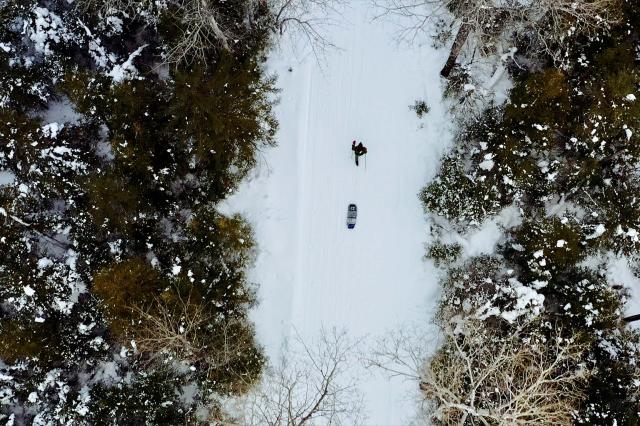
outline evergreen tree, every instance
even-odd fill
[[[0,417],[21,424],[175,424],[193,420],[195,406],[205,404],[205,410],[219,411],[215,395],[241,393],[259,377],[264,360],[246,312],[256,299],[244,273],[253,260],[252,229],[239,217],[224,217],[215,206],[231,192],[254,165],[258,150],[273,145],[276,124],[271,111],[275,80],[266,76],[262,65],[267,39],[265,10],[248,1],[210,2],[207,13],[215,12],[220,24],[238,36],[239,43],[228,50],[210,39],[201,46],[204,56],[187,54],[169,64],[166,59],[188,31],[184,10],[190,2],[64,1],[19,0],[0,4],[0,170],[12,179],[0,188],[0,352],[2,380]],[[149,344],[151,326],[170,312],[174,314],[167,330],[177,336],[194,312],[207,320],[189,331],[188,342],[197,351],[169,350]],[[189,300],[188,310],[179,311],[183,300]],[[57,118],[65,109],[72,118]],[[212,357],[225,353],[224,363]],[[195,396],[183,399],[186,389]]]

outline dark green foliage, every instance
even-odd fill
[[[600,338],[599,333],[616,333],[621,324],[620,319],[622,315],[622,303],[620,294],[613,290],[607,281],[587,269],[581,268],[572,268],[565,271],[552,279],[542,291],[546,296],[547,310],[560,320],[563,326],[568,330],[580,330],[588,333],[585,337],[596,341]]]
[[[409,108],[414,111],[418,117],[419,118],[423,118],[423,116],[429,113],[430,109],[429,107],[424,100],[416,100],[416,102]]]
[[[139,317],[133,309],[137,307],[142,309],[148,307],[167,285],[166,281],[143,259],[134,258],[101,270],[97,272],[93,279],[93,292],[99,297],[106,313],[106,317],[109,322],[110,330],[116,339],[124,341],[126,337],[131,335],[131,329],[135,329],[135,325],[138,321]]]
[[[247,306],[253,304],[254,296],[251,290],[247,287],[245,271],[253,260],[253,250],[254,244],[251,228],[238,216],[226,217],[208,209],[202,209],[194,214],[193,218],[189,222],[184,239],[182,243],[186,259],[190,260],[189,268],[182,268],[179,277],[192,283],[199,283],[195,289],[200,297],[207,303],[214,303],[221,314],[234,316],[243,312]]]
[[[3,337],[0,343],[0,357],[6,362],[13,363],[21,359],[32,358],[38,358],[47,365],[56,354],[59,343],[56,339],[55,329],[52,329],[53,321],[42,324],[34,323],[30,320],[21,323],[17,319],[8,318],[0,321],[0,332]]]
[[[640,352],[639,333],[626,327],[622,319],[627,295],[600,272],[588,267],[592,256],[598,259],[608,251],[630,256],[638,254],[640,221],[638,165],[640,156],[637,139],[640,131],[639,73],[637,48],[639,16],[636,8],[627,3],[627,19],[606,37],[583,39],[566,52],[566,60],[561,70],[547,63],[539,70],[518,73],[506,105],[491,108],[462,131],[452,152],[443,161],[441,171],[420,195],[427,211],[443,216],[463,231],[510,205],[515,205],[522,214],[522,223],[508,230],[496,256],[473,258],[460,267],[449,270],[440,307],[440,317],[481,318],[486,327],[507,333],[526,316],[540,317],[533,334],[544,334],[546,338],[571,337],[585,345],[584,364],[593,374],[584,388],[586,397],[575,413],[575,424],[596,425],[637,425],[640,413],[638,356]],[[544,306],[528,305],[513,324],[508,309],[513,307],[513,297],[531,292],[544,297]]]
[[[257,150],[273,143],[276,126],[275,120],[271,117],[271,103],[270,96],[274,93],[273,79],[262,80],[261,69],[254,59],[239,62],[228,56],[223,57],[213,72],[200,68],[187,72],[177,72],[175,78],[175,85],[169,107],[173,120],[170,126],[184,129],[184,133],[178,136],[186,143],[190,144],[197,165],[209,176],[216,176],[215,181],[224,186],[216,191],[229,191],[255,164]]]
[[[165,372],[153,371],[148,373],[142,372],[134,375],[132,379],[111,385],[100,385],[93,388],[90,394],[90,401],[88,405],[89,414],[86,418],[89,424],[100,425],[171,425],[184,424],[188,418],[188,408],[184,408],[178,396],[183,381]]]
[[[543,127],[553,125],[557,126],[564,122],[570,105],[570,90],[565,73],[555,68],[550,68],[530,75],[521,81],[511,90],[509,103],[504,112],[505,121],[513,126],[518,126],[518,130],[524,135],[539,138],[539,148],[545,147],[545,137],[550,138],[554,129],[541,130],[531,125],[537,123]]]
[[[433,260],[437,266],[445,264],[449,264],[455,261],[460,255],[462,251],[461,245],[457,243],[450,244],[446,244],[439,242],[435,242],[427,247],[427,252],[426,257]]]
[[[16,424],[30,424],[36,415],[41,424],[182,424],[192,420],[193,401],[184,403],[179,396],[183,385],[213,394],[242,392],[259,377],[264,361],[246,312],[256,299],[244,273],[254,259],[252,229],[239,217],[227,217],[218,213],[215,206],[233,190],[255,164],[260,149],[273,146],[276,124],[271,110],[275,94],[274,79],[265,75],[263,50],[267,43],[263,8],[241,0],[214,2],[225,28],[232,28],[240,41],[231,53],[208,45],[207,64],[189,59],[165,67],[162,56],[185,33],[179,15],[152,2],[133,2],[138,10],[104,10],[104,2],[82,2],[21,0],[0,3],[0,42],[10,50],[0,49],[0,171],[11,173],[13,182],[0,188],[0,355],[4,373],[16,378],[0,387],[0,394],[12,401],[0,407],[0,417],[17,413]],[[191,296],[192,305],[205,311],[208,323],[195,332],[200,351],[196,356],[175,358],[142,348],[134,354],[135,340],[143,338],[144,315],[177,312],[178,301]],[[228,355],[225,362],[215,366],[206,356],[221,353],[230,342],[243,349]],[[56,123],[46,121],[61,108],[75,111],[77,119]],[[100,371],[103,363],[118,362],[118,377],[104,381]],[[131,67],[118,75],[129,56]],[[44,21],[50,32],[37,32]],[[226,335],[219,334],[222,326],[229,324]],[[197,367],[195,371],[185,367],[187,361]],[[162,373],[153,359],[162,360]]]
[[[498,285],[505,279],[505,275],[501,269],[500,259],[488,256],[481,256],[472,259],[461,266],[449,269],[447,277],[442,283],[443,291],[439,304],[439,310],[436,316],[440,322],[453,317],[466,317],[479,309],[498,292]]]
[[[513,230],[513,241],[507,249],[508,255],[511,261],[520,265],[528,271],[528,278],[546,280],[556,276],[559,272],[571,267],[583,259],[587,255],[580,228],[574,222],[566,218],[532,218],[527,220],[520,226]]]
[[[99,227],[105,227],[118,235],[127,236],[132,232],[136,225],[137,214],[141,206],[139,190],[139,186],[123,182],[119,177],[102,176],[88,177],[86,184],[87,201],[92,207],[89,213],[92,217],[93,222]]]
[[[500,195],[496,187],[489,182],[482,182],[474,181],[473,177],[465,174],[462,163],[458,157],[454,155],[445,157],[442,162],[440,172],[432,182],[420,192],[420,198],[424,205],[426,211],[435,213],[455,222],[477,224],[488,215],[495,214],[504,204],[500,202]]]
[[[637,368],[640,339],[637,333],[622,330],[611,335],[599,342],[594,348],[593,359],[598,368],[588,384],[588,396],[580,408],[575,424],[584,425],[612,425],[636,426],[640,423],[640,402],[638,395],[640,387]]]
[[[495,213],[497,207],[515,202],[525,209],[544,206],[547,202],[558,199],[576,203],[594,215],[586,216],[583,223],[604,223],[609,233],[604,238],[611,236],[620,224],[624,233],[636,227],[635,198],[630,194],[639,188],[633,170],[640,156],[634,141],[640,128],[640,103],[630,100],[640,82],[632,47],[626,41],[613,47],[591,52],[587,46],[580,56],[582,63],[592,64],[583,69],[580,65],[563,72],[553,68],[530,74],[517,81],[506,106],[493,108],[461,134],[459,145],[465,152],[456,154],[458,167],[451,167],[451,160],[445,160],[442,170],[435,182],[426,188],[422,197],[427,208],[460,223],[475,223],[484,216],[475,212]],[[619,232],[614,245],[627,251],[636,241],[625,241]],[[459,181],[465,183],[459,191],[456,186]],[[467,206],[464,210],[454,206]]]

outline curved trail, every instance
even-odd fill
[[[270,356],[277,356],[284,341],[295,329],[303,339],[313,339],[322,327],[344,327],[353,337],[376,336],[410,321],[426,321],[437,290],[436,272],[422,260],[427,233],[417,193],[435,172],[440,154],[450,139],[449,126],[441,99],[439,69],[447,53],[424,47],[413,50],[396,45],[393,38],[393,26],[382,21],[371,21],[371,8],[368,1],[354,1],[329,36],[343,50],[330,52],[322,70],[311,56],[299,64],[287,52],[271,58],[269,67],[280,76],[281,102],[276,111],[279,122],[278,147],[265,153],[265,160],[256,176],[245,183],[229,202],[226,210],[243,213],[254,225],[259,252],[251,277],[259,286],[260,304],[253,315],[260,339]],[[365,378],[363,386],[368,405],[369,424],[403,424],[411,413],[411,403],[403,399],[410,390],[407,383],[377,378]],[[351,155],[352,139],[362,141],[369,149],[368,158],[357,168]],[[408,107],[417,99],[425,99],[432,109],[422,123]],[[352,202],[358,205],[359,214],[356,229],[348,230],[345,223],[347,205]]]

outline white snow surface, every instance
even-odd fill
[[[59,100],[50,102],[47,109],[41,117],[44,123],[59,123],[63,125],[66,123],[77,124],[82,119],[82,115],[75,111],[74,106],[68,98],[63,97]]]
[[[299,59],[286,46],[271,55],[269,69],[278,74],[281,100],[275,112],[280,123],[277,147],[264,152],[260,166],[222,208],[225,213],[240,212],[254,225],[259,255],[249,278],[259,286],[259,306],[252,312],[259,339],[273,360],[286,350],[285,343],[296,332],[304,341],[313,341],[323,327],[345,329],[352,338],[364,338],[370,343],[386,332],[410,323],[429,323],[438,288],[438,271],[423,259],[427,234],[425,216],[416,194],[436,173],[441,154],[451,142],[451,120],[443,103],[439,71],[446,58],[446,49],[436,51],[428,46],[412,48],[395,42],[393,22],[374,20],[369,1],[354,1],[328,36],[341,49],[330,51],[320,65],[312,55]],[[377,374],[365,377],[360,385],[366,400],[367,425],[406,425],[414,410],[415,384]],[[352,158],[351,141],[363,141],[369,152],[357,168]],[[348,203],[358,204],[357,228],[348,231],[345,223]],[[409,107],[418,99],[425,99],[431,110],[421,121]]]
[[[607,279],[612,283],[623,285],[629,292],[629,299],[625,306],[625,315],[630,316],[640,314],[640,278],[638,278],[631,267],[632,263],[629,259],[623,256],[617,256],[610,254],[607,260]],[[631,323],[633,327],[640,327],[640,322]]]
[[[0,170],[0,186],[8,185],[12,185],[15,180],[15,175],[9,171],[5,170]]]

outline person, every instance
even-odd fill
[[[355,162],[356,166],[359,166],[359,157],[363,155],[367,154],[367,149],[361,142],[356,145],[355,139],[352,143],[352,151],[354,151],[355,157]]]

